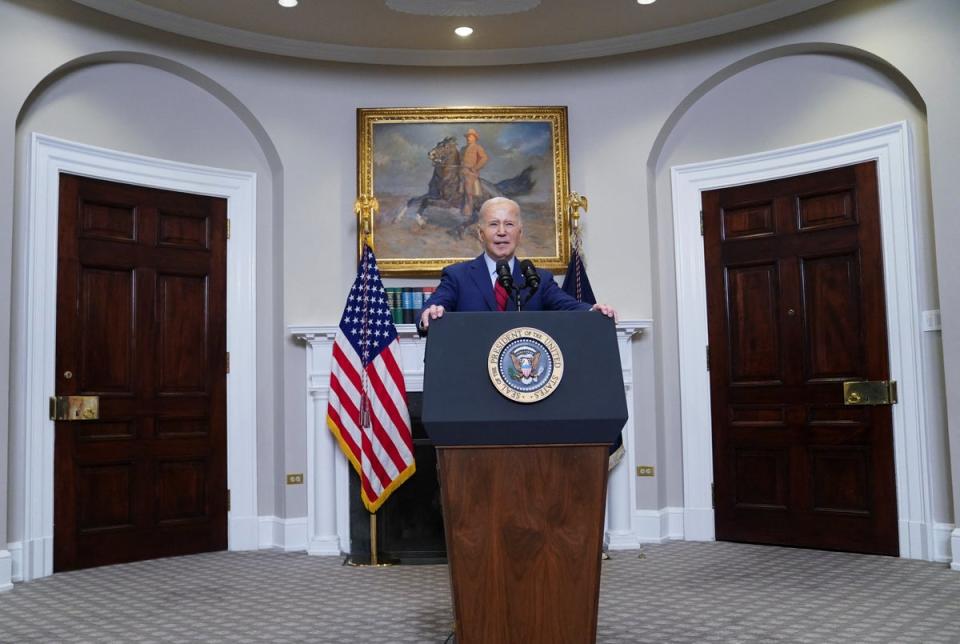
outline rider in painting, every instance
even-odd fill
[[[469,128],[465,134],[466,144],[460,152],[461,160],[461,166],[460,171],[463,190],[463,202],[462,211],[465,219],[471,220],[474,210],[474,203],[475,199],[483,196],[483,190],[480,180],[480,171],[486,164],[489,158],[485,150],[479,142],[479,135],[474,128]]]

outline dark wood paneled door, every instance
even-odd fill
[[[703,193],[713,439],[716,535],[718,539],[894,555],[898,554],[898,545],[891,413],[889,406],[844,406],[843,380],[889,380],[876,164],[871,162],[813,174]]]
[[[226,200],[125,185],[63,174],[60,183],[56,371],[57,395],[99,396],[100,420],[55,422],[54,569],[58,571],[227,548],[226,431]]]

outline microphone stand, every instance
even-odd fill
[[[526,287],[530,289],[526,298],[523,302],[524,307],[532,298],[538,289],[538,287],[536,288],[530,287]],[[520,309],[520,293],[521,289],[518,287],[517,300],[518,312]]]

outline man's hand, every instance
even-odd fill
[[[612,318],[616,321],[618,321],[618,314],[616,310],[612,307],[608,305],[598,303],[593,305],[590,310],[600,312],[604,315]]]
[[[420,329],[424,331],[428,329],[431,320],[434,320],[443,316],[445,310],[442,305],[431,305],[423,311],[420,321]]]

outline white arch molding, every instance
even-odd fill
[[[57,237],[58,227],[59,173],[64,172],[142,186],[227,198],[231,230],[227,256],[227,346],[231,356],[231,371],[227,377],[227,460],[231,507],[228,516],[228,549],[237,551],[258,548],[256,420],[255,214],[256,174],[164,160],[110,150],[35,133],[31,134],[27,219],[19,253],[17,292],[19,331],[14,348],[15,378],[24,394],[11,402],[13,431],[19,433],[24,452],[13,457],[24,459],[23,477],[18,482],[24,515],[23,540],[12,545],[14,580],[29,580],[53,573],[53,503],[54,425],[45,414],[47,398],[54,393],[55,378]]]
[[[892,407],[900,552],[902,557],[932,560],[937,550],[944,552],[948,544],[934,544],[935,531],[946,540],[949,535],[934,524],[926,419],[922,395],[924,388],[916,258],[917,204],[915,168],[908,122],[902,122],[823,141],[739,157],[671,167],[678,302],[681,403],[685,539],[712,541],[715,537],[711,490],[713,475],[709,380],[702,355],[708,342],[703,238],[700,233],[701,191],[782,178],[873,160],[877,162],[890,369],[891,377],[898,381],[900,402]]]

